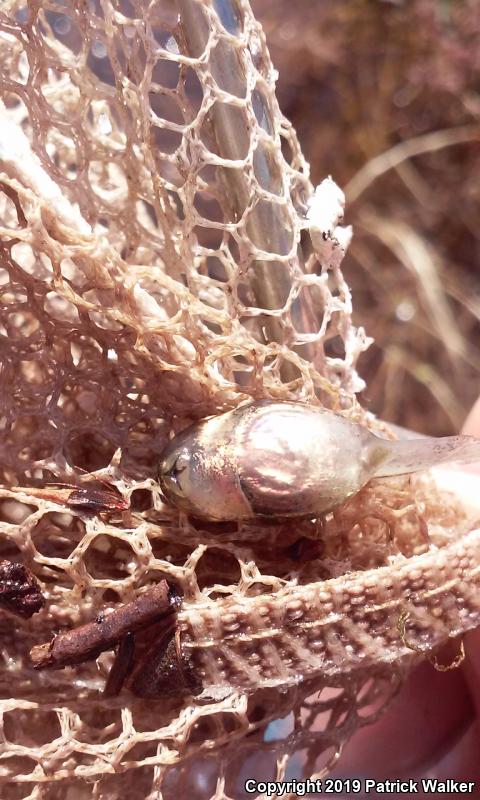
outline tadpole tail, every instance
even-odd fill
[[[474,437],[458,435],[450,437],[409,439],[397,441],[388,441],[388,454],[375,469],[374,477],[384,477],[405,474],[424,470],[443,463],[449,463],[468,464],[478,462],[480,465],[480,440]],[[382,439],[382,449],[386,442]]]

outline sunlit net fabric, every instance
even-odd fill
[[[366,345],[365,334],[350,324],[350,295],[339,268],[343,249],[326,235],[324,249],[311,246],[306,215],[312,188],[295,134],[276,106],[275,76],[261,31],[246,2],[150,2],[24,3],[4,0],[0,12],[0,298],[0,556],[22,562],[35,573],[47,598],[47,608],[26,622],[1,613],[2,736],[0,772],[2,798],[152,797],[241,798],[246,777],[312,776],[334,762],[347,738],[394,690],[405,666],[327,681],[287,691],[237,692],[215,703],[167,700],[145,702],[126,693],[112,700],[101,695],[113,654],[58,672],[32,672],[28,658],[30,647],[135,597],[142,589],[164,576],[179,588],[186,605],[231,594],[253,595],[389,563],[399,553],[412,558],[427,547],[426,534],[440,544],[454,531],[455,516],[430,496],[430,488],[397,479],[363,491],[355,501],[323,520],[274,525],[210,526],[187,518],[163,504],[155,481],[158,456],[171,435],[193,420],[230,408],[249,397],[318,402],[361,419],[353,394],[362,386],[354,366]],[[92,474],[115,484],[130,504],[129,511],[88,511],[38,494],[47,483],[81,481]]]

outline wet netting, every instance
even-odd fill
[[[351,326],[351,297],[339,267],[350,235],[341,225],[342,197],[328,178],[311,204],[313,191],[295,133],[277,106],[273,70],[262,31],[245,0],[85,0],[81,2],[2,0],[0,18],[0,557],[26,566],[35,576],[47,602],[28,620],[1,610],[1,699],[0,792],[2,798],[191,798],[223,800],[243,798],[245,778],[273,779],[321,775],[330,769],[353,731],[378,715],[418,655],[404,646],[396,624],[403,606],[377,613],[375,628],[391,645],[388,664],[376,663],[375,638],[368,639],[361,610],[374,590],[377,569],[388,590],[390,574],[401,564],[408,611],[408,585],[422,586],[423,561],[468,530],[460,512],[425,480],[406,478],[373,482],[338,510],[314,521],[208,524],[167,506],[156,483],[159,455],[171,436],[195,420],[227,410],[250,398],[288,399],[323,405],[379,430],[383,427],[363,412],[354,397],[363,385],[355,370],[356,358],[369,344],[364,332]],[[301,593],[324,589],[324,603],[340,613],[330,655],[336,668],[303,681],[284,687],[233,688],[227,696],[204,698],[173,694],[145,700],[126,689],[111,698],[102,694],[114,652],[66,669],[33,671],[29,649],[138,597],[164,577],[183,599],[182,614],[219,616],[234,631],[236,616],[225,612],[247,600],[259,627],[273,597],[280,591],[292,620],[305,612]],[[462,566],[461,554],[441,567],[453,579]],[[366,656],[365,668],[349,669],[353,651]],[[267,670],[270,655],[259,645],[256,656]],[[427,615],[421,640],[429,645]],[[300,659],[316,651],[312,640]]]

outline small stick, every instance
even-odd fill
[[[100,614],[95,621],[59,634],[49,642],[33,647],[29,654],[35,669],[60,669],[66,666],[78,664],[97,658],[100,653],[116,646],[127,634],[144,628],[173,612],[177,609],[179,600],[166,580],[162,580],[133,601],[122,606],[106,615]]]
[[[39,488],[33,487],[21,487],[17,486],[7,487],[9,492],[29,495],[36,498],[53,501],[59,504],[79,508],[86,511],[99,512],[103,510],[110,511],[129,509],[129,504],[113,485],[103,482],[101,488],[97,487],[94,481],[88,481],[80,485],[61,483],[51,483]]]
[[[104,696],[117,696],[125,682],[133,667],[135,652],[135,642],[133,633],[129,633],[120,640],[114,662],[110,670],[104,690]]]

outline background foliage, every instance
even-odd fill
[[[480,107],[479,84],[480,50],[480,5],[474,0],[459,3],[418,0],[410,2],[310,0],[254,0],[253,9],[265,29],[273,61],[279,72],[278,96],[282,110],[296,128],[315,183],[330,173],[347,194],[346,221],[354,225],[354,239],[342,268],[353,293],[355,319],[376,342],[362,357],[359,368],[369,387],[361,399],[363,404],[386,419],[429,434],[446,434],[458,429],[480,390],[479,204],[478,163],[480,148]]]

